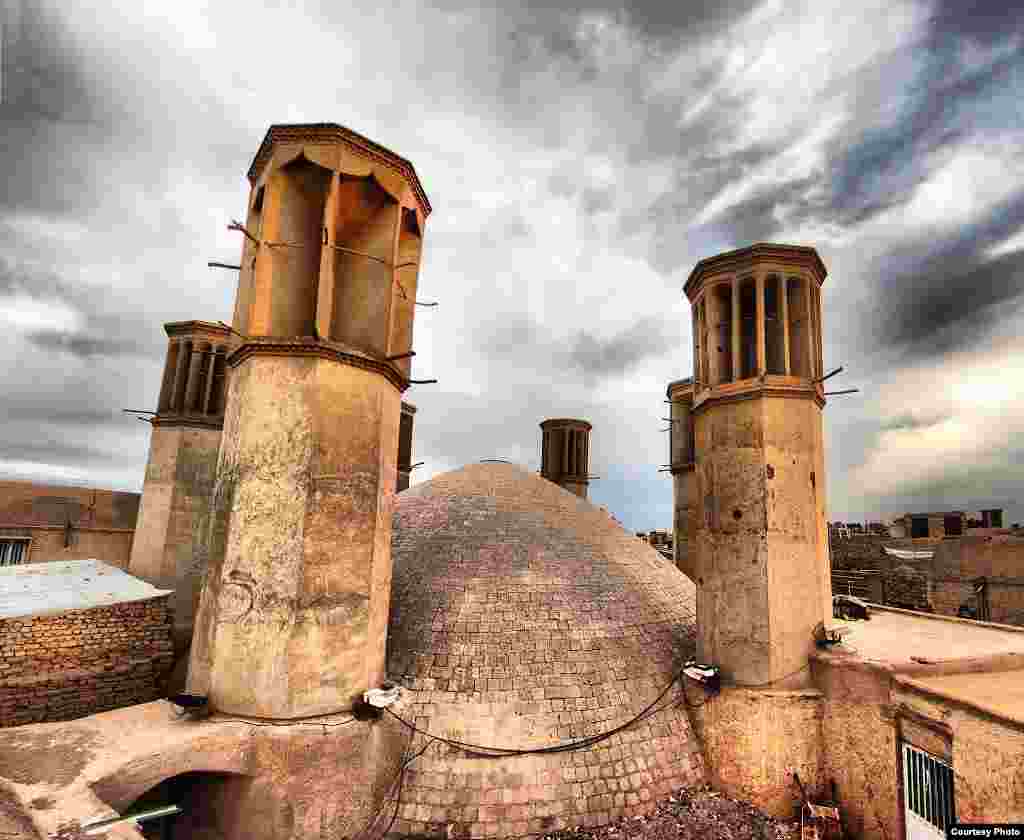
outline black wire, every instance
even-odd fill
[[[425,752],[437,739],[431,737],[423,747],[416,753],[410,756],[412,742],[417,734],[412,731],[409,743],[403,751],[402,761],[397,778],[392,783],[391,788],[394,789],[397,782],[397,791],[395,797],[395,807],[389,822],[383,833],[378,835],[378,839],[386,837],[394,824],[401,805],[401,795],[404,785],[404,779],[408,766]],[[363,830],[357,833],[355,837],[368,837],[384,810],[390,798],[389,794],[384,800]]]
[[[681,698],[661,706],[657,706],[669,691],[680,679],[683,674],[679,671],[657,697],[640,712],[628,721],[608,731],[580,739],[546,747],[524,749],[480,746],[434,735],[419,728],[385,707],[385,711],[408,728],[411,735],[409,744],[403,752],[403,758],[396,782],[391,783],[394,789],[397,781],[394,809],[390,821],[378,840],[387,836],[394,824],[400,809],[405,776],[408,766],[436,742],[446,743],[476,757],[491,758],[501,758],[519,755],[567,752],[588,747],[607,739],[633,725],[668,709],[683,706],[690,708],[699,708],[707,702],[692,704],[686,694],[685,685],[680,681]],[[379,819],[390,796],[385,800],[364,829],[355,836],[368,836]],[[428,739],[425,745],[410,757],[411,744],[417,734],[422,734]]]
[[[680,678],[682,671],[672,677],[672,679],[659,695],[639,713],[628,721],[608,731],[579,739],[549,746],[522,749],[484,746],[441,737],[420,729],[385,707],[385,711],[390,714],[414,732],[427,736],[460,749],[472,756],[484,758],[497,758],[511,756],[534,754],[548,754],[572,751],[588,747],[607,739],[651,715],[658,713],[669,706],[658,709],[654,708]]]

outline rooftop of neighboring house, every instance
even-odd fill
[[[146,600],[168,594],[170,590],[161,590],[121,570],[94,559],[27,564],[0,568],[0,619],[24,618],[135,601]]]
[[[1024,628],[903,610],[871,604],[869,620],[835,620],[828,626],[845,630],[842,644],[835,647],[827,654],[828,659],[843,658],[883,668],[899,675],[899,680],[938,695],[1024,722]]]

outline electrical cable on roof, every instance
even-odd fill
[[[384,711],[391,715],[413,731],[455,747],[474,757],[487,758],[497,758],[510,756],[567,752],[588,747],[607,739],[640,721],[669,707],[655,708],[682,675],[680,670],[672,679],[659,695],[639,713],[628,721],[610,730],[594,735],[545,747],[519,748],[492,747],[464,742],[435,735],[419,728],[386,707]]]

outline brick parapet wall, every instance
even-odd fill
[[[13,726],[36,722],[65,720],[159,698],[172,663],[171,616],[166,595],[151,599],[40,616],[0,619],[0,726]]]

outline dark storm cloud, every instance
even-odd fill
[[[3,52],[2,101],[0,105],[0,119],[16,122],[35,121],[92,123],[99,119],[93,94],[83,72],[83,53],[53,8],[36,0],[8,0],[7,18],[3,28]]]
[[[1024,8],[1020,4],[1008,3],[1003,0],[941,0],[934,5],[932,24],[935,31],[947,34],[952,37],[964,38],[969,37],[985,43],[990,43],[1004,40],[1007,34],[1020,29],[1020,25],[1024,20]]]
[[[877,428],[881,431],[912,431],[931,427],[951,418],[953,414],[948,412],[925,417],[920,417],[909,414],[903,414],[881,422]]]
[[[444,10],[486,9],[497,18],[504,18],[508,28],[532,28],[547,33],[553,48],[560,47],[568,56],[574,53],[572,26],[582,15],[598,13],[624,19],[650,39],[679,41],[683,37],[694,38],[711,34],[747,14],[758,5],[758,0],[708,0],[704,2],[665,2],[661,0],[645,0],[574,2],[570,0],[529,0],[514,7],[491,0],[483,3],[470,4],[454,0],[440,0],[434,5]]]
[[[626,329],[609,337],[599,336],[588,330],[577,330],[567,341],[558,338],[547,328],[527,315],[510,314],[497,321],[481,325],[474,335],[474,349],[487,358],[545,370],[550,373],[580,373],[591,383],[623,374],[647,358],[654,357],[674,348],[682,342],[678,329],[663,319],[655,317],[644,317]]]
[[[1024,49],[1018,49],[978,69],[962,71],[959,67],[957,43],[944,34],[936,34],[930,40],[929,59],[913,86],[902,109],[888,124],[868,126],[859,137],[838,136],[831,145],[828,182],[830,201],[819,211],[824,218],[840,224],[857,224],[907,200],[916,186],[927,176],[926,168],[930,155],[941,148],[951,146],[981,129],[1005,127],[1008,115],[1004,109],[991,107],[1003,97],[1010,106],[1024,88],[1024,77],[1021,72]]]
[[[5,189],[0,190],[0,211],[69,213],[93,206],[93,177],[86,162],[91,154],[98,154],[116,133],[100,90],[87,77],[88,58],[51,5],[27,0],[10,0],[12,21],[3,27],[3,87],[0,105],[0,135],[2,139],[0,166]]]
[[[586,377],[603,378],[623,374],[647,358],[660,355],[681,344],[678,330],[671,330],[666,321],[653,317],[644,317],[626,329],[609,338],[603,338],[585,330],[578,331],[571,341],[568,356],[569,363],[579,369]]]
[[[26,331],[26,340],[42,351],[66,353],[82,359],[115,356],[134,356],[162,358],[164,345],[160,335],[154,333],[148,318],[141,312],[128,307],[119,295],[106,288],[91,288],[73,285],[51,272],[31,270],[0,257],[0,306],[15,306],[15,298],[19,295],[44,304],[59,304],[81,315],[81,328],[71,330],[43,327]]]
[[[31,344],[43,350],[64,352],[82,358],[140,355],[155,348],[129,339],[111,338],[63,332],[55,330],[40,330],[29,333],[27,338]]]
[[[909,359],[932,356],[970,347],[1024,303],[1024,249],[1004,254],[994,259],[987,258],[985,251],[1024,227],[1024,191],[990,210],[985,216],[962,229],[958,237],[937,243],[927,240],[910,241],[878,258],[872,271],[880,278],[876,302],[870,316],[872,341],[878,346],[896,349]]]

